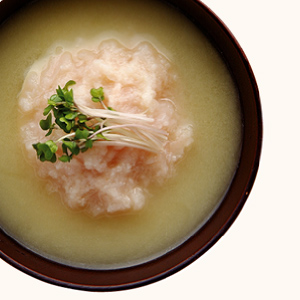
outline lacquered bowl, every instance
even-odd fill
[[[0,230],[0,255],[3,260],[20,270],[32,276],[49,283],[70,288],[94,291],[107,291],[127,289],[145,285],[162,279],[182,269],[194,261],[213,246],[226,232],[239,214],[248,197],[254,182],[258,170],[262,141],[262,118],[258,88],[250,65],[242,49],[232,34],[223,22],[205,5],[201,2],[196,0],[165,0],[168,4],[173,5],[197,25],[202,32],[206,35],[221,54],[231,73],[237,87],[242,111],[243,123],[243,136],[240,160],[234,177],[222,202],[206,223],[183,243],[171,251],[153,260],[129,267],[107,270],[98,270],[72,267],[52,261],[33,252],[21,245],[2,230]],[[3,0],[0,4],[0,24],[8,18],[17,10],[31,1],[27,0]]]

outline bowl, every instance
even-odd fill
[[[9,236],[4,230],[0,229],[0,257],[5,261],[16,268],[36,278],[55,285],[82,290],[93,291],[109,291],[129,289],[149,284],[167,277],[189,265],[212,247],[225,233],[236,219],[247,199],[255,180],[258,169],[262,142],[262,118],[258,88],[250,65],[243,51],[231,32],[221,20],[204,4],[200,1],[194,0],[164,0],[167,4],[173,6],[194,23],[208,38],[219,52],[226,63],[238,90],[243,122],[243,135],[240,159],[235,174],[227,191],[219,206],[204,224],[198,230],[182,243],[170,251],[154,259],[131,266],[112,269],[94,269],[75,267],[60,263],[44,257],[28,249]],[[31,1],[25,0],[3,0],[0,4],[0,24],[25,5]]]

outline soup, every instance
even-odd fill
[[[0,182],[1,186],[0,221],[2,228],[18,241],[33,250],[45,256],[70,265],[92,268],[116,268],[146,261],[170,250],[182,242],[205,222],[217,207],[227,189],[234,174],[239,158],[242,135],[242,127],[238,95],[233,81],[221,57],[204,35],[188,20],[177,11],[157,1],[86,1],[66,1],[39,1],[19,12],[2,26],[0,34],[0,68],[3,75],[0,84],[2,95],[2,106],[0,122],[2,130],[0,167],[1,166]],[[79,211],[70,210],[61,200],[58,192],[50,193],[47,187],[50,182],[39,177],[26,155],[20,129],[24,112],[19,110],[18,96],[28,71],[36,61],[46,57],[53,50],[53,46],[71,47],[77,42],[102,41],[112,39],[131,47],[141,42],[149,43],[169,60],[176,70],[180,86],[175,105],[193,128],[193,142],[175,167],[175,174],[161,185],[151,185],[143,208],[137,211],[129,211],[125,213],[104,215],[96,218]]]

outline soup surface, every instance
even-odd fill
[[[18,13],[0,28],[1,109],[0,114],[1,138],[0,175],[0,223],[3,229],[29,248],[53,259],[73,265],[95,268],[112,268],[145,261],[171,249],[183,241],[205,221],[219,204],[234,174],[239,158],[242,128],[238,95],[231,77],[222,59],[207,39],[188,19],[172,8],[157,1],[117,0],[108,1],[48,0],[37,2]],[[82,212],[71,210],[61,200],[58,192],[48,193],[49,179],[39,177],[26,153],[20,129],[24,121],[24,112],[19,109],[18,96],[28,71],[36,61],[46,57],[58,47],[70,47],[79,41],[83,45],[92,41],[113,39],[130,47],[145,42],[150,44],[167,58],[174,67],[180,83],[175,101],[176,107],[193,128],[193,142],[183,158],[176,165],[175,174],[162,185],[151,185],[143,209],[120,214],[106,215],[96,218]]]

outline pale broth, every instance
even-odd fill
[[[0,142],[1,149],[0,164],[0,223],[3,229],[18,241],[34,251],[58,261],[73,265],[94,268],[114,268],[144,261],[166,252],[182,242],[202,224],[206,221],[219,204],[231,181],[238,163],[242,136],[242,126],[238,95],[233,81],[220,55],[198,28],[177,11],[157,1],[116,0],[112,1],[39,1],[19,12],[0,28],[0,68],[2,76],[0,81],[1,97],[0,125],[2,138]],[[184,88],[179,92],[184,96],[178,106],[192,122],[194,129],[194,143],[184,159],[178,164],[176,176],[171,179],[162,187],[153,187],[145,208],[138,212],[94,218],[82,213],[69,210],[62,203],[58,194],[48,194],[46,188],[47,182],[38,178],[24,155],[19,133],[19,121],[22,116],[18,109],[17,94],[21,89],[26,71],[36,60],[45,55],[55,42],[71,43],[79,38],[88,40],[98,38],[115,38],[127,43],[134,43],[140,39],[150,42],[176,65]]]

